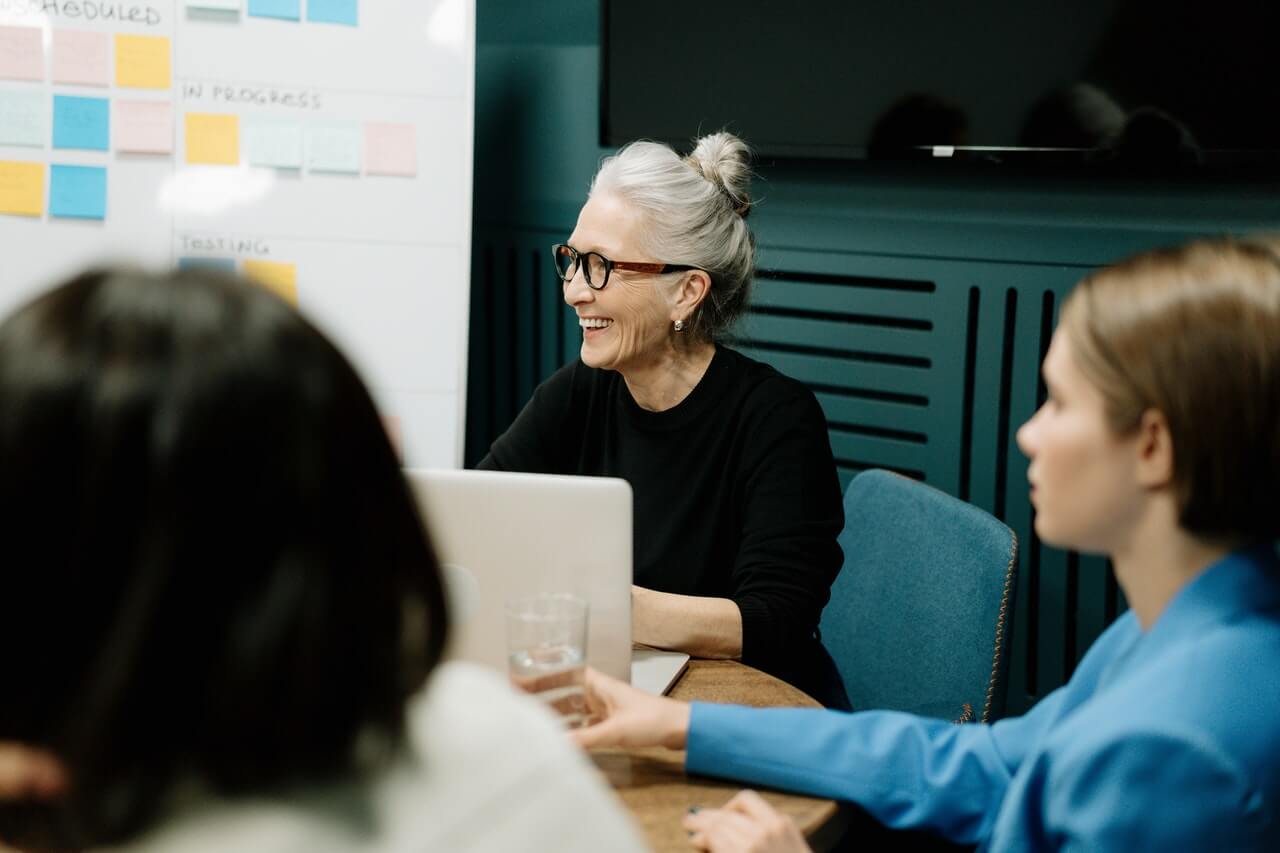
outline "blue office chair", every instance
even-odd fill
[[[821,640],[834,658],[854,709],[893,709],[963,722],[996,720],[1003,714],[1017,567],[1017,540],[1013,531],[985,512],[929,486],[886,471],[869,469],[852,479],[844,496],[845,526],[839,540],[846,558],[821,617]]]

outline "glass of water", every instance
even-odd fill
[[[509,674],[513,684],[543,701],[563,718],[567,727],[573,728],[585,724],[587,715],[583,685],[586,654],[588,605],[584,599],[565,593],[544,593],[508,601],[506,610]]]

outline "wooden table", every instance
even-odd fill
[[[684,770],[685,752],[658,748],[624,750],[594,750],[590,756],[629,809],[654,851],[687,851],[691,849],[681,821],[690,807],[720,807],[745,785],[689,775]],[[787,683],[738,662],[693,660],[669,694],[675,699],[742,704],[760,707],[820,707],[819,703]],[[829,849],[844,828],[844,814],[834,801],[757,789],[774,808],[794,819],[816,850]]]

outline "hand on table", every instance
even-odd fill
[[[722,809],[703,809],[684,818],[683,825],[691,833],[690,842],[696,849],[719,853],[798,853],[811,850],[794,822],[774,809],[758,794],[750,790],[743,790],[730,799]]]
[[[584,748],[607,747],[639,747],[660,745],[672,749],[684,749],[687,737],[690,714],[689,703],[652,695],[589,668],[584,678],[585,694],[588,712],[595,721],[590,726],[570,732],[573,739]]]
[[[51,799],[63,793],[68,785],[61,763],[48,752],[12,742],[0,741],[0,800],[39,799]]]

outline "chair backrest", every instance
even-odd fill
[[[893,709],[948,719],[993,721],[1003,714],[1017,566],[1017,538],[1011,529],[981,510],[924,484],[881,470],[869,470],[852,479],[844,496],[845,526],[839,540],[846,558],[821,619],[822,641],[836,662],[854,709]]]

